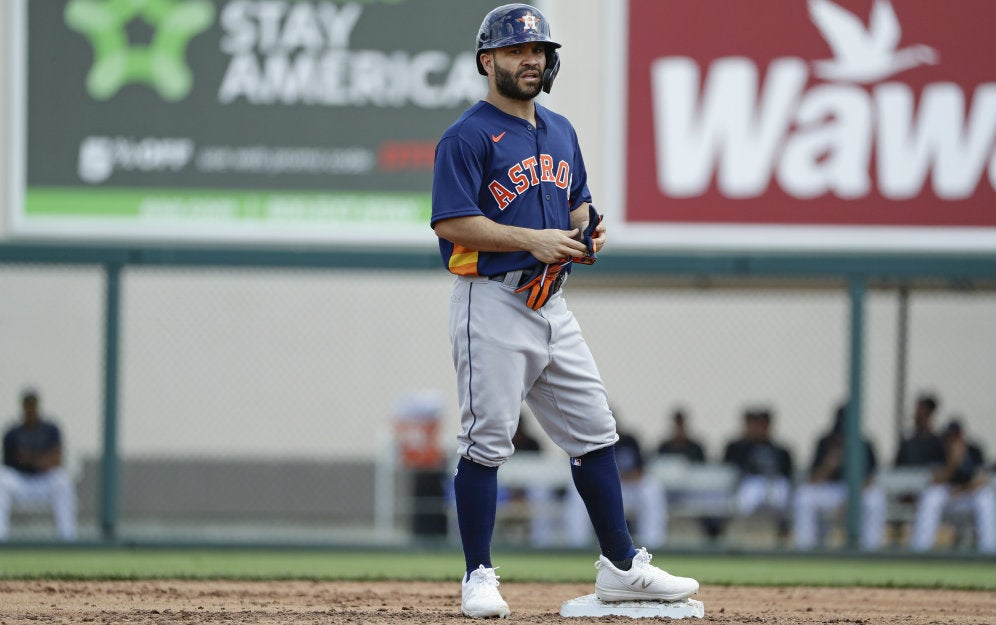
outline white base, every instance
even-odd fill
[[[690,618],[704,618],[704,603],[691,598],[673,602],[649,601],[627,601],[607,603],[599,600],[594,593],[566,601],[562,604],[560,615],[564,617],[597,617],[614,615],[635,618],[669,617],[673,619]]]

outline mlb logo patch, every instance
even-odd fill
[[[575,458],[571,458],[571,465],[574,466],[580,467],[581,465],[581,459],[578,457],[573,457]]]

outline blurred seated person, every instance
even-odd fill
[[[913,431],[901,440],[896,455],[894,464],[896,468],[907,470],[921,469],[927,472],[937,469],[945,463],[944,445],[941,438],[934,430],[933,420],[939,404],[939,399],[933,394],[922,393],[917,397],[913,412]],[[913,509],[917,503],[923,488],[915,488],[895,494],[897,501]],[[897,538],[902,535],[901,529],[904,524],[903,520],[894,520],[890,523]]]
[[[660,443],[657,450],[658,455],[679,455],[692,462],[705,462],[704,448],[699,442],[691,438],[688,432],[687,418],[684,410],[678,409],[673,412],[671,419],[672,423],[669,436]]]
[[[555,503],[563,494],[557,492],[557,489],[541,484],[533,484],[524,488],[503,488],[499,476],[499,501],[525,501],[529,508],[529,542],[534,546],[551,546],[554,541],[555,524],[553,520],[553,508]],[[516,455],[531,455],[543,453],[540,443],[531,433],[526,425],[527,417],[526,412],[521,412],[512,441]]]
[[[996,553],[996,493],[989,484],[990,476],[985,470],[983,453],[980,448],[967,440],[960,420],[954,418],[945,429],[943,439],[945,454],[945,464],[935,472],[932,483],[922,494],[918,503],[911,541],[912,550],[920,552],[927,551],[934,546],[940,523],[945,511],[973,513],[974,518],[978,551],[989,554]]]
[[[831,430],[818,440],[807,482],[797,486],[794,502],[793,531],[796,549],[809,550],[823,543],[825,536],[820,517],[827,512],[837,513],[845,508],[848,500],[848,485],[844,480],[845,452],[844,422],[847,406],[842,404],[836,411]],[[867,551],[880,548],[884,538],[886,499],[884,491],[873,483],[872,478],[877,467],[875,452],[871,442],[862,436],[861,443],[864,454],[864,485],[861,498],[862,512],[862,524],[860,530],[860,548]]]
[[[0,469],[0,540],[5,541],[9,538],[10,519],[13,506],[19,504],[46,505],[51,507],[59,536],[63,541],[73,541],[76,536],[76,498],[75,487],[69,474],[62,466],[62,439],[60,430],[56,424],[41,415],[39,394],[34,389],[27,389],[22,393],[21,402],[22,413],[20,423],[8,429],[3,439],[3,465]]]
[[[635,527],[634,536],[636,544],[652,549],[664,545],[667,533],[667,506],[665,490],[654,477],[645,471],[644,457],[639,442],[634,435],[624,430],[617,422],[617,431],[619,438],[614,449],[621,482],[624,506],[627,518],[635,517]],[[565,504],[565,528],[568,544],[572,546],[586,546],[592,541],[592,529],[583,502],[574,489],[568,489]]]
[[[774,510],[779,516],[783,535],[787,530],[784,525],[790,502],[793,474],[793,463],[790,451],[771,439],[771,412],[766,409],[746,411],[744,415],[744,430],[741,436],[727,445],[724,455],[724,462],[734,465],[740,470],[741,475],[735,499],[736,513],[740,516],[749,516],[762,509]]]
[[[687,413],[682,409],[676,409],[671,416],[671,429],[669,435],[658,446],[658,455],[683,458],[691,463],[706,463],[706,457],[703,445],[690,436]],[[686,489],[666,489],[667,500],[671,503],[688,503],[692,501],[704,502],[717,509],[724,504],[711,493],[702,492],[696,489],[694,484],[688,484]],[[704,516],[697,519],[709,540],[716,541],[723,532],[724,519],[717,516]]]
[[[945,463],[945,453],[944,444],[940,436],[933,431],[933,418],[938,406],[938,401],[935,395],[922,394],[918,398],[915,405],[913,419],[913,432],[901,441],[894,464],[898,467],[909,466],[923,467],[940,466]]]

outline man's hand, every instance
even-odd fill
[[[575,209],[571,211],[571,225],[578,230],[579,234],[587,228],[589,216],[589,202],[584,202]],[[592,238],[598,251],[602,250],[606,241],[606,228],[604,218],[596,228],[595,232]]]
[[[580,222],[581,232],[576,239],[586,245],[586,253],[581,256],[576,256],[571,259],[575,262],[586,265],[591,265],[596,262],[599,249],[599,236],[604,241],[604,228],[601,234],[597,230],[602,225],[603,217],[592,204],[585,204],[588,208],[588,219]],[[571,212],[572,223],[577,221],[578,213]]]
[[[572,257],[582,255],[587,251],[585,245],[576,239],[580,232],[577,228],[568,231],[554,229],[536,230],[530,235],[531,243],[527,250],[542,263],[550,264],[561,263]]]
[[[606,227],[603,219],[596,228],[595,233],[592,239],[595,244],[598,251],[602,251],[604,247],[606,239]]]
[[[598,223],[592,236],[592,240],[595,245],[595,249],[598,251],[602,251],[606,240],[606,228],[604,218]],[[589,222],[586,220],[579,225],[579,233],[587,229]]]
[[[30,467],[34,471],[44,472],[61,465],[62,457],[61,448],[57,447],[49,450],[39,451],[34,451],[18,450],[17,457],[18,466]]]

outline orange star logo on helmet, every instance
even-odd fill
[[[527,12],[521,17],[516,20],[523,23],[523,30],[527,30],[538,31],[538,17],[532,14]]]

